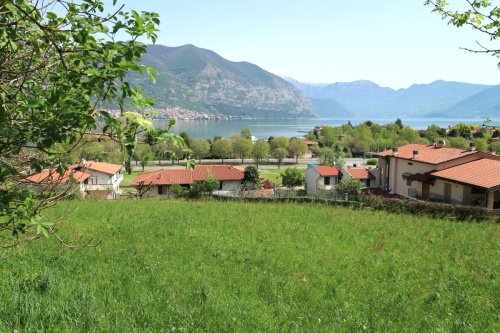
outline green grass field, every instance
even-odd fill
[[[260,176],[265,180],[268,180],[275,184],[280,185],[282,185],[282,180],[281,175],[283,171],[287,168],[285,167],[284,167],[280,169],[260,169],[259,172]],[[301,170],[305,175],[305,169],[300,169]]]
[[[0,332],[163,332],[500,332],[499,225],[463,223],[345,208],[310,205],[167,201],[145,200],[106,202],[71,202],[64,214],[68,218],[60,234],[74,243],[90,238],[101,242],[97,247],[69,251],[53,239],[39,241],[19,248],[16,256],[0,262]],[[54,215],[64,212],[61,207],[50,212]]]
[[[121,187],[129,187],[134,178],[138,175],[144,173],[141,171],[132,171],[130,175],[126,172],[123,173],[124,180],[123,178],[123,180],[120,184]]]

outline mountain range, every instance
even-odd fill
[[[133,84],[144,88],[146,96],[154,97],[156,101],[155,108],[166,111],[164,116],[173,117],[168,112],[173,110],[179,114],[195,114],[194,118],[202,118],[208,115],[215,116],[254,118],[304,118],[317,116],[324,117],[349,117],[361,119],[442,117],[443,118],[497,118],[500,114],[500,85],[496,86],[444,81],[440,80],[427,84],[414,84],[407,88],[397,89],[382,87],[375,83],[367,80],[321,84],[315,83],[303,83],[290,78],[282,78],[248,62],[234,62],[225,59],[213,51],[190,45],[171,47],[159,45],[147,45],[147,51],[141,62],[158,70],[157,83],[153,85],[147,77],[133,74],[129,77]]]
[[[318,99],[323,104],[332,104],[330,110],[317,109],[320,116],[325,117],[336,115],[353,115],[359,118],[391,118],[441,117],[445,118],[494,117],[500,115],[500,85],[495,86],[438,80],[429,84],[414,84],[407,88],[397,90],[386,87],[382,87],[371,81],[363,80],[348,82],[340,82],[328,84],[303,83],[290,78],[285,78],[300,89],[317,105]]]
[[[146,96],[155,97],[155,109],[177,109],[192,113],[244,117],[273,118],[294,118],[315,116],[313,104],[299,89],[280,77],[264,70],[257,66],[248,62],[233,62],[223,58],[215,52],[190,45],[175,47],[170,47],[159,45],[147,45],[147,51],[142,60],[143,64],[154,67],[158,71],[157,82],[153,84],[145,77],[131,76],[133,83],[143,88]]]

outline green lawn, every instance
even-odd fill
[[[315,205],[264,204],[143,200],[106,202],[71,202],[68,211],[58,208],[50,212],[54,215],[62,213],[69,217],[61,231],[63,237],[76,244],[92,238],[99,246],[77,250],[68,250],[51,238],[20,247],[16,256],[0,263],[0,332],[164,332],[496,332],[500,331],[499,225],[462,223],[411,216]]]
[[[124,179],[123,180],[120,184],[120,187],[129,187],[134,178],[138,175],[143,173],[145,172],[139,171],[132,171],[131,174],[126,173],[128,172],[123,172]]]
[[[263,170],[259,169],[259,173],[261,177],[272,182],[273,183],[278,185],[282,185],[282,181],[281,174],[287,168],[280,168],[282,169],[277,169]],[[305,169],[300,169],[301,170],[305,175]]]

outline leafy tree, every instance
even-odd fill
[[[324,147],[325,148],[321,148],[320,157],[320,163],[321,165],[330,166],[334,166],[334,165],[341,169],[344,167],[345,163],[344,159],[344,155],[342,151],[334,151],[334,150],[330,148]]]
[[[292,187],[300,186],[303,184],[304,180],[304,176],[302,171],[298,169],[292,168],[288,168],[281,174],[282,180],[282,184],[287,187],[291,188]]]
[[[198,159],[201,164],[201,159],[209,155],[210,151],[210,143],[205,139],[192,139],[190,147],[191,149],[194,157]]]
[[[274,137],[270,143],[271,155],[275,158],[276,158],[278,165],[278,170],[284,158],[286,158],[286,157],[288,153],[288,149],[289,139],[285,137]]]
[[[267,141],[261,139],[254,143],[253,145],[251,154],[256,164],[258,170],[259,163],[260,164],[265,158],[266,160],[269,156],[269,145]]]
[[[168,144],[165,142],[158,142],[152,146],[152,151],[155,159],[158,160],[158,164],[161,165],[161,160],[168,159],[167,155],[168,149]]]
[[[469,141],[462,137],[450,137],[452,138],[448,138],[448,143],[450,147],[458,148],[463,149],[467,149],[469,146]]]
[[[136,159],[136,161],[139,160],[141,164],[142,170],[144,173],[144,169],[145,165],[154,158],[154,156],[150,146],[146,144],[142,144],[138,145],[134,153],[134,155]]]
[[[360,180],[350,177],[348,178],[343,178],[336,187],[336,190],[339,195],[356,195],[360,193],[363,186]]]
[[[403,127],[404,127],[401,119],[399,118],[397,118],[395,122],[395,126],[396,125],[400,128],[398,129],[403,129]]]
[[[183,131],[179,135],[184,141],[189,149],[191,146],[191,141],[189,137],[188,133]]]
[[[114,139],[122,143],[123,150],[130,158],[135,148],[138,125],[130,115],[122,121],[114,119],[107,111],[100,111],[104,102],[115,102],[122,110],[127,100],[134,109],[140,110],[152,105],[152,100],[144,98],[141,90],[132,88],[126,81],[126,74],[132,71],[148,73],[153,80],[156,72],[152,69],[137,63],[146,51],[146,45],[138,41],[139,38],[155,41],[159,19],[156,13],[117,10],[103,6],[104,2],[97,0],[76,1],[49,1],[5,0],[0,2],[0,218],[0,238],[7,241],[11,246],[38,238],[55,230],[41,215],[42,209],[62,197],[58,195],[40,200],[24,186],[25,167],[30,166],[30,172],[39,172],[44,168],[55,167],[60,175],[66,171],[64,156],[81,144],[83,135],[96,129],[99,120],[107,132],[112,133]],[[68,151],[62,152],[57,150],[55,145],[67,143]]]
[[[321,129],[320,136],[320,141],[323,145],[327,147],[331,147],[335,141],[339,136],[339,135],[338,131],[334,128],[332,127],[326,126]]]
[[[308,147],[304,140],[299,139],[295,138],[292,138],[289,142],[288,146],[288,150],[290,154],[294,156],[296,159],[296,164],[298,163],[298,159],[304,155],[307,151]]]
[[[244,158],[248,157],[251,155],[253,144],[251,140],[247,138],[243,137],[239,137],[241,138],[236,139],[233,145],[233,150],[235,155],[239,158],[241,158],[241,163],[244,163]]]
[[[334,164],[335,152],[333,149],[326,147],[322,147],[319,155],[320,157],[320,165],[327,166],[333,166]]]
[[[467,6],[465,8],[455,9],[450,9],[450,4],[444,0],[427,0],[424,4],[434,6],[433,11],[438,13],[451,24],[457,27],[469,26],[473,29],[484,34],[492,42],[500,37],[500,9],[495,5],[493,1],[485,0],[467,0],[463,3]],[[485,45],[476,41],[478,48],[474,49],[470,48],[462,48],[465,50],[476,53],[490,54],[495,57],[500,58],[500,47]],[[500,69],[500,61],[498,65]]]
[[[230,140],[222,139],[218,139],[213,143],[212,148],[212,153],[214,157],[221,158],[223,164],[225,158],[230,158],[232,154],[233,150],[233,145],[231,141]]]
[[[252,135],[250,129],[246,128],[245,128],[241,130],[241,136],[242,138],[251,139]]]
[[[258,170],[255,166],[250,165],[246,167],[244,173],[244,177],[242,180],[242,186],[243,190],[253,190],[260,189],[262,188],[262,184],[260,178],[260,176]]]
[[[476,149],[480,151],[486,152],[488,149],[488,144],[486,139],[482,138],[476,138],[472,140],[475,144]]]

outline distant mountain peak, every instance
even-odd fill
[[[143,87],[147,96],[155,97],[156,103],[155,108],[168,110],[172,109],[181,110],[185,113],[216,115],[237,117],[279,118],[302,117],[310,117],[315,115],[312,103],[302,92],[290,83],[248,61],[235,62],[225,59],[215,52],[189,44],[173,47],[155,44],[147,46],[147,52],[142,59],[143,63],[158,69],[157,85],[152,85],[147,79],[134,77],[138,85]]]

